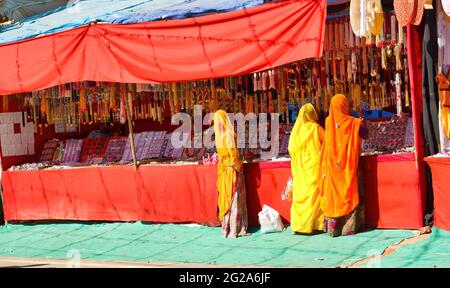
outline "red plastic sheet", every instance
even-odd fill
[[[180,20],[159,21],[127,25],[99,24],[86,26],[38,38],[0,46],[0,66],[3,71],[0,75],[0,95],[27,92],[64,83],[88,80],[131,83],[188,81],[251,73],[307,58],[320,57],[322,53],[326,12],[326,0],[292,0],[273,3],[269,3],[253,8],[218,14]]]
[[[434,199],[434,224],[436,227],[450,231],[450,176],[450,157],[426,157],[425,160],[431,168],[432,174],[433,189]]]
[[[217,170],[211,166],[189,165],[180,167],[176,166],[141,166],[137,172],[130,166],[104,167],[98,168],[94,167],[62,170],[3,172],[2,176],[5,220],[9,221],[16,220],[44,220],[123,221],[180,222],[212,223],[217,220],[217,203],[216,180]]]

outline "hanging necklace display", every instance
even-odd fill
[[[177,85],[176,83],[172,83],[172,88],[171,88],[173,95],[173,102],[174,114],[179,112],[178,96]]]
[[[186,94],[185,87],[185,83],[181,82],[180,84],[179,82],[179,87],[180,91],[179,95],[180,101],[180,107],[181,111],[185,112],[185,98]]]
[[[278,98],[276,94],[275,79],[274,70],[270,70],[268,71],[269,87],[269,96],[271,100],[271,106],[272,112],[270,113],[279,113],[278,107],[278,103],[277,98]]]
[[[154,87],[147,91],[143,92],[144,102],[145,115],[145,119],[148,120],[151,118],[151,97],[152,89],[154,89]]]
[[[267,101],[265,97],[264,88],[264,83],[262,75],[262,73],[257,73],[257,90],[260,106],[260,112],[262,113],[266,113],[267,111]]]
[[[120,110],[119,115],[119,121],[121,125],[124,125],[126,121],[126,109],[125,105],[126,89],[125,85],[121,84],[119,84],[119,98],[120,102],[119,107]]]
[[[258,87],[257,80],[257,76],[255,72],[253,75],[253,82],[252,80],[253,86],[253,91],[255,106],[255,111],[256,113],[260,113],[259,102],[257,91]]]
[[[239,112],[243,112],[245,108],[244,107],[244,95],[243,90],[244,92],[243,85],[243,77],[241,76],[237,76],[236,79],[236,95],[238,103],[238,108],[237,108]]]
[[[210,80],[210,100],[210,110],[213,114],[216,110],[217,112],[217,95],[214,80]]]
[[[283,113],[287,124],[288,122],[289,124],[289,114],[288,99],[289,95],[287,93],[288,85],[287,68],[283,66],[282,69],[282,84],[283,98],[282,103],[283,101]]]
[[[255,113],[254,106],[255,104],[253,100],[254,100],[252,94],[251,83],[253,83],[252,79],[250,75],[246,76],[244,76],[244,92],[246,97],[247,109],[247,113]]]
[[[333,21],[332,24],[334,35],[334,41],[330,43],[332,43],[332,68],[333,80],[333,84],[335,87],[336,89],[337,77],[337,65],[336,61],[337,55],[337,38],[338,40],[337,26],[335,21]],[[337,94],[336,90],[335,92],[334,90],[334,94]]]
[[[42,133],[42,126],[44,122],[46,124],[47,105],[48,90],[43,90],[41,95],[40,112],[40,116],[42,120],[39,125],[41,131]]]
[[[84,126],[86,123],[87,104],[87,100],[86,91],[84,87],[82,87],[79,91],[79,96],[80,100],[79,104],[80,118],[80,122],[82,122]]]
[[[170,109],[171,115],[172,116],[176,113],[174,105],[173,92],[173,84],[171,84],[169,83],[167,88],[168,90],[168,96]]]
[[[186,91],[187,89],[186,96],[186,105],[187,113],[191,114],[192,116],[193,110],[192,101],[193,97],[192,84],[192,82],[187,82],[186,85]]]
[[[298,86],[300,97],[301,106],[305,105],[305,91],[304,76],[303,71],[304,73],[304,69],[303,65],[299,64],[298,68]]]
[[[238,77],[233,77],[230,79],[231,83],[231,90],[228,92],[230,96],[233,100],[234,105],[234,109],[235,113],[240,113],[242,112],[241,107],[241,98],[240,87],[239,83],[240,81]]]
[[[153,103],[152,116],[152,120],[154,121],[158,121],[158,93],[157,89],[154,89],[153,94]],[[181,82],[180,85],[180,92],[179,92],[181,104],[184,98],[180,95],[183,95],[182,86]],[[182,109],[181,111],[183,111]]]
[[[156,116],[155,109],[155,90],[152,91],[148,93],[150,93],[150,119],[154,121],[155,121]]]
[[[164,119],[163,115],[162,110],[163,94],[161,89],[160,87],[157,91],[157,118],[160,124],[162,125]]]
[[[37,97],[38,92],[33,90],[32,95],[30,98],[30,104],[32,108],[33,116],[33,121],[35,128],[36,133],[38,130],[37,115],[37,111],[36,107],[37,103]]]
[[[208,95],[208,91],[207,82],[205,81],[201,81],[201,103],[202,103],[204,108],[206,112],[210,112],[209,108]]]
[[[399,39],[398,43],[396,44],[394,48],[396,65],[396,71],[398,71],[402,70],[401,51],[402,53],[402,41],[403,37],[402,33],[403,29],[400,25],[399,28],[399,35],[398,39]]]
[[[325,111],[328,111],[329,103],[329,102],[331,98],[331,89],[332,91],[330,80],[329,58],[330,57],[329,52],[325,52],[323,58],[324,63],[324,67],[325,75],[324,75],[326,83],[325,99],[325,104],[324,102],[325,107]]]
[[[401,87],[402,87],[401,76],[399,72],[398,71],[395,75],[395,79],[396,95],[396,102],[397,114],[399,117],[402,113],[402,103],[401,99],[402,94]]]
[[[375,62],[375,58],[373,52],[372,46],[368,46],[367,48],[368,52],[368,56],[370,60],[370,66],[369,70],[370,74],[368,75],[369,91],[369,106],[371,110],[375,110],[376,109],[375,98],[374,79],[376,76],[376,69],[374,72]]]
[[[342,18],[339,22],[339,32],[340,30],[339,39],[339,46],[340,62],[341,60],[340,67],[340,77],[342,88],[342,93],[344,93],[345,95],[346,87],[346,68],[345,70],[346,64],[346,59],[344,51],[345,47],[345,25],[343,21],[343,19]],[[315,93],[318,98],[317,88],[318,89],[316,78],[317,74],[315,74],[315,85],[314,83],[315,89]],[[317,97],[317,99],[317,106],[319,102]],[[314,66],[316,66],[316,63],[313,63]]]
[[[267,100],[265,90],[265,83],[264,79],[263,72],[257,73],[258,75],[257,79],[258,87],[258,91],[260,99],[261,107],[261,113],[267,113]]]
[[[148,91],[143,92],[144,102],[145,115],[145,119],[148,120],[151,118],[151,101],[152,89],[155,89],[153,88],[149,89],[148,90]]]
[[[410,107],[409,89],[409,79],[407,61],[408,63],[406,56],[404,59],[404,76],[405,82],[404,86],[405,92],[404,90],[405,100],[405,107]]]
[[[393,52],[392,49],[394,49],[397,43],[397,23],[395,15],[391,15],[390,22],[391,29],[390,30],[391,41],[390,44],[391,48],[388,50],[392,51],[388,55],[388,56],[392,55],[392,52]]]

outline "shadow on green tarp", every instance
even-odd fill
[[[9,224],[0,228],[0,256],[36,258],[68,259],[78,252],[82,259],[151,262],[175,262],[247,266],[278,266],[323,267],[347,266],[367,257],[381,254],[386,248],[397,243],[406,238],[413,236],[413,231],[401,230],[373,230],[351,236],[332,238],[325,233],[312,236],[292,235],[290,228],[280,233],[261,234],[257,228],[250,229],[251,236],[229,239],[224,238],[220,227],[207,227],[195,225],[135,223],[74,223],[42,224]]]
[[[398,267],[423,268],[431,268],[435,267],[442,268],[450,268],[450,232],[441,229],[433,228],[433,231],[429,238],[420,241],[411,245],[403,246],[394,253],[381,259],[380,266],[384,268]]]

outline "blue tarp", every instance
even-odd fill
[[[53,10],[59,7],[65,6],[68,2],[68,0],[0,0],[0,14],[6,16],[8,20],[12,20],[17,21],[25,18],[44,13],[44,12]]]
[[[198,16],[208,13],[219,13],[257,6],[267,2],[266,0],[78,0],[65,6],[49,12],[26,19],[14,25],[0,29],[0,44],[9,43],[31,38],[41,35],[46,35],[86,25],[95,20],[99,22],[116,23],[130,23],[147,22],[166,19],[179,19]]]

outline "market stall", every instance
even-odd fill
[[[241,152],[246,157],[245,170],[250,225],[257,225],[257,215],[264,203],[278,210],[285,221],[289,221],[290,203],[281,199],[280,195],[290,173],[287,145],[292,124],[301,105],[311,101],[325,117],[331,96],[339,92],[350,96],[353,110],[362,109],[369,119],[370,136],[363,145],[362,167],[368,227],[377,228],[397,228],[416,229],[422,226],[424,198],[421,179],[419,142],[421,137],[417,122],[417,92],[414,88],[416,69],[412,68],[407,29],[398,23],[392,11],[376,11],[383,20],[379,32],[355,33],[356,24],[347,16],[332,17],[325,23],[325,1],[281,1],[219,14],[184,19],[123,25],[93,24],[0,46],[0,62],[10,72],[0,75],[4,114],[0,112],[2,151],[4,211],[6,220],[86,220],[217,223],[216,168],[213,148],[204,147],[180,149],[171,146],[171,134],[176,127],[170,125],[170,116],[180,112],[193,115],[195,103],[203,106],[203,115],[221,108],[237,113],[280,113],[280,151],[278,159],[260,160],[262,147],[244,147]],[[393,178],[400,168],[403,178]],[[203,133],[209,127],[200,125]]]

